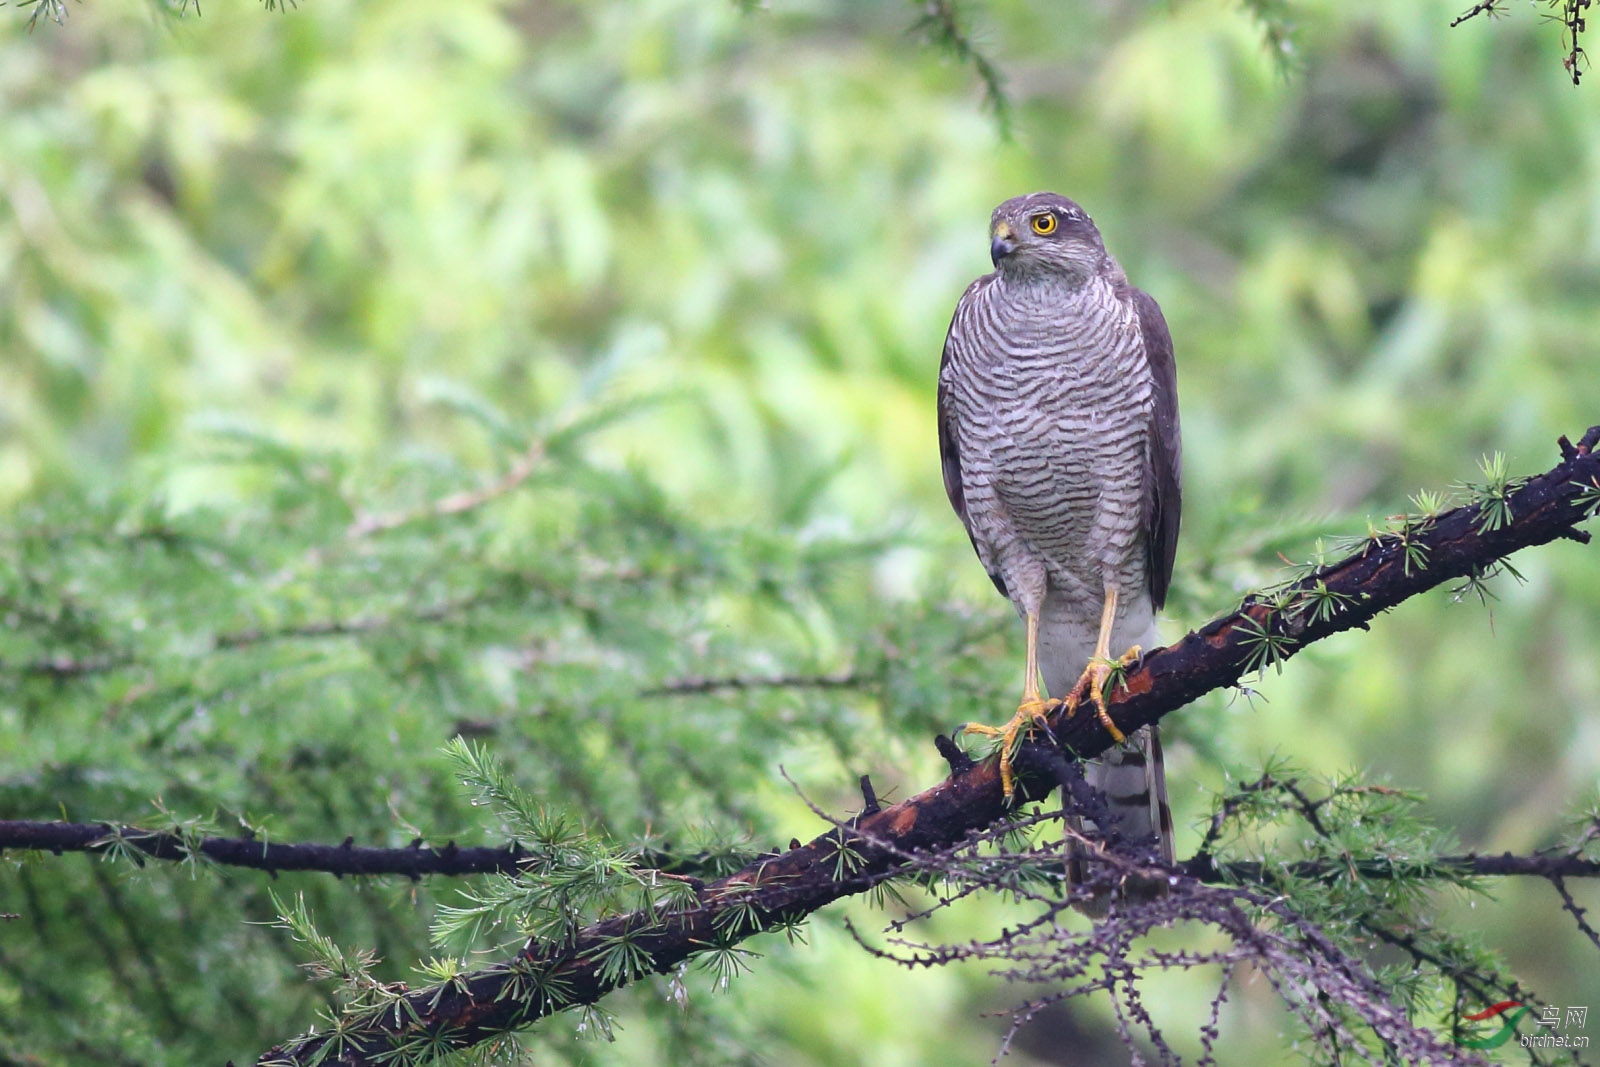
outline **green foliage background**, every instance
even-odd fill
[[[691,847],[741,836],[763,848],[819,828],[778,769],[830,811],[849,808],[855,774],[900,797],[937,779],[930,735],[966,718],[1003,719],[1015,697],[1021,630],[987,584],[942,496],[933,424],[934,373],[950,308],[986,263],[987,211],[1006,196],[1051,187],[1083,202],[1136,283],[1159,298],[1178,342],[1187,511],[1170,624],[1176,634],[1311,552],[1317,534],[1360,531],[1503,449],[1517,472],[1548,467],[1555,437],[1600,420],[1600,101],[1567,80],[1555,31],[1526,10],[1448,30],[1459,3],[1285,2],[1294,53],[1275,57],[1251,4],[999,1],[962,10],[1009,85],[1007,138],[971,69],[911,31],[920,9],[900,3],[649,0],[542,3],[317,0],[280,13],[217,3],[184,17],[126,0],[89,0],[59,26],[0,14],[0,817],[250,825],[278,840],[499,841],[453,779],[439,748],[457,731],[479,736],[536,796],[622,841]],[[1600,570],[1593,552],[1563,542],[1528,556],[1488,610],[1434,593],[1362,633],[1319,644],[1244,700],[1215,696],[1173,718],[1168,762],[1184,854],[1212,790],[1276,753],[1323,774],[1357,768],[1430,796],[1426,811],[1471,849],[1525,851],[1550,843],[1595,788],[1600,759]],[[258,874],[146,869],[34,856],[1,873],[0,992],[0,1061],[32,1064],[241,1062],[308,1025],[321,996],[299,976]],[[865,957],[829,915],[808,927],[809,947],[757,940],[767,957],[725,991],[692,974],[683,1010],[662,980],[616,998],[617,1044],[594,1044],[555,1019],[533,1041],[539,1062],[931,1063],[988,1059],[1000,1024],[980,1016],[1023,995],[977,971],[904,972]],[[1481,932],[1522,978],[1558,1005],[1600,1002],[1594,959],[1543,885],[1506,885],[1472,907],[1441,897],[1441,926]],[[377,950],[385,978],[408,978],[450,883],[361,885],[284,875],[338,942]],[[1020,1063],[1119,1062],[1101,1005],[1073,1004],[1024,1031]],[[1297,1062],[1269,990],[1242,989],[1223,1012],[1225,1062]],[[540,458],[527,485],[474,513],[348,538],[362,515],[398,515],[501,474],[532,447]],[[850,683],[639,696],[675,678],[840,675]],[[1178,1035],[1202,1021],[1206,982],[1183,975],[1149,999]],[[996,929],[1006,910],[991,900],[942,921],[950,938]],[[30,669],[53,660],[96,666],[86,674]]]

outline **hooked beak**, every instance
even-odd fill
[[[998,268],[1001,260],[1010,255],[1016,250],[1017,246],[1013,231],[1008,223],[1001,222],[994,229],[991,242],[991,261]]]

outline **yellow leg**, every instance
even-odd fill
[[[1119,597],[1117,586],[1107,583],[1094,658],[1103,660],[1109,658],[1109,646],[1111,630],[1114,624],[1116,609]]]
[[[1024,691],[1022,702],[1022,708],[1039,701],[1038,635],[1039,623],[1039,613],[1030,613],[1026,620],[1026,641]]]
[[[1061,702],[1042,700],[1039,693],[1038,646],[1039,617],[1037,612],[1028,613],[1026,620],[1026,647],[1024,687],[1023,696],[1016,715],[1003,728],[975,723],[963,723],[957,728],[956,733],[968,732],[1000,737],[1000,769],[1004,796],[1009,801],[1013,794],[1013,779],[1011,759],[1019,734],[1037,724],[1046,725],[1046,713]]]
[[[1096,708],[1098,719],[1117,743],[1124,741],[1125,737],[1110,717],[1106,707],[1104,691],[1106,680],[1113,669],[1126,666],[1137,660],[1142,651],[1136,644],[1116,660],[1111,660],[1109,646],[1118,600],[1118,591],[1115,585],[1107,582],[1105,596],[1096,648],[1084,672],[1064,700],[1069,716],[1074,713],[1086,694]]]

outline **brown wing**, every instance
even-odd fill
[[[1175,361],[1171,336],[1156,300],[1135,287],[1131,290],[1138,316],[1145,352],[1152,374],[1154,387],[1149,454],[1147,462],[1144,517],[1146,529],[1147,573],[1152,602],[1157,609],[1163,607],[1170,584],[1179,530],[1181,510],[1181,449]]]
[[[962,308],[983,279],[979,279],[963,294],[951,323],[942,352],[938,384],[938,435],[944,484],[949,501],[965,529],[981,561],[985,561],[990,578],[1000,593],[1009,598],[1009,593],[998,570],[988,568],[978,544],[967,510],[963,485],[955,400],[950,384],[952,347]]]

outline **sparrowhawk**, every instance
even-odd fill
[[[1180,442],[1173,345],[1161,311],[1153,298],[1130,284],[1087,213],[1069,198],[1042,192],[1007,200],[992,212],[990,252],[995,271],[972,282],[957,305],[944,347],[938,389],[939,439],[946,491],[992,581],[1026,621],[1027,649],[1022,702],[1014,718],[1003,728],[967,724],[964,729],[1001,736],[1001,776],[1008,800],[1012,792],[1011,754],[1018,735],[1060,703],[1074,710],[1087,695],[1118,744],[1085,773],[1106,795],[1123,835],[1159,834],[1163,858],[1171,860],[1171,829],[1155,727],[1143,728],[1127,741],[1106,714],[1103,689],[1110,672],[1158,642],[1153,616],[1164,603],[1172,572],[1180,517]],[[1040,699],[1040,670],[1053,701]]]

